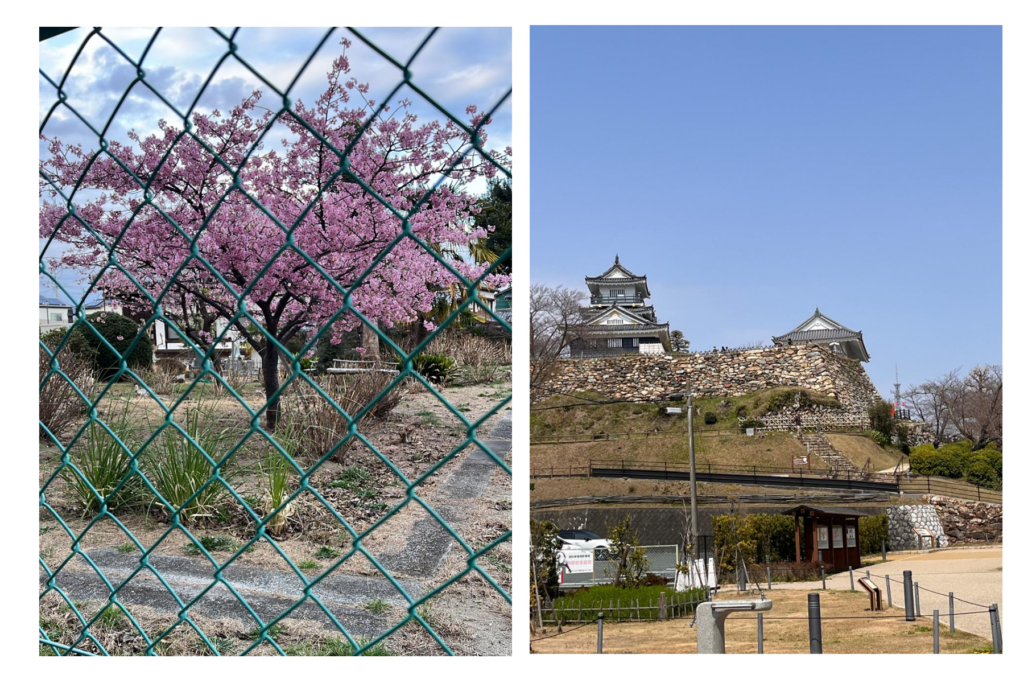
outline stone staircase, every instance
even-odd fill
[[[827,464],[829,468],[836,476],[845,477],[860,473],[859,468],[845,455],[834,446],[823,433],[805,433],[798,438],[802,444],[809,448],[811,453],[816,455]]]

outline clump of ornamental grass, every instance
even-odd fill
[[[264,493],[264,506],[266,514],[281,508],[267,523],[267,529],[272,535],[279,536],[286,530],[289,516],[292,510],[292,502],[285,503],[291,492],[291,478],[293,467],[286,457],[275,448],[270,447],[260,466],[260,484]],[[295,442],[294,423],[286,423],[275,437],[282,449],[290,453]]]
[[[210,407],[201,402],[185,409],[185,418],[182,428],[189,438],[173,427],[166,428],[161,446],[147,458],[145,472],[164,501],[157,499],[157,504],[169,517],[178,511],[183,521],[212,516],[228,494],[227,489],[218,481],[214,481],[214,465],[229,444],[229,433],[219,427]]]
[[[134,445],[134,437],[128,418],[129,405],[127,401],[122,412],[106,419],[107,429],[94,420],[86,429],[84,444],[81,438],[72,451],[70,460],[76,469],[68,468],[62,472],[62,477],[86,511],[97,511],[101,503],[106,500],[108,509],[124,508],[141,503],[141,480],[132,474],[132,453]]]

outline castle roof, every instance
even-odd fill
[[[616,255],[614,264],[600,275],[595,277],[586,276],[585,281],[592,294],[599,294],[600,286],[633,284],[637,289],[637,295],[646,298],[651,296],[647,284],[647,279],[645,275],[636,275],[620,264],[618,255]]]
[[[774,343],[782,345],[792,343],[838,344],[847,357],[854,358],[863,362],[868,362],[870,358],[863,341],[863,335],[861,331],[855,331],[824,315],[816,308],[813,315],[789,332],[782,335],[772,337]]]

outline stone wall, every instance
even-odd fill
[[[933,533],[938,547],[945,547],[949,545],[949,540],[944,532],[942,523],[934,505],[904,505],[885,508],[889,519],[888,542],[889,547],[894,550],[919,549],[919,537],[914,529],[927,529]]]
[[[568,394],[585,391],[594,391],[616,399],[635,400],[662,400],[669,396],[685,393],[688,381],[695,397],[718,397],[737,396],[773,387],[790,386],[814,391],[837,398],[844,414],[866,415],[868,406],[881,398],[860,362],[837,356],[829,351],[806,345],[795,345],[682,355],[632,356],[585,359],[566,359],[559,362],[547,386],[554,392]]]
[[[931,496],[928,501],[933,505],[951,544],[964,544],[1002,541],[1002,506],[1000,505],[969,501],[939,496]]]

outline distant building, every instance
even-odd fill
[[[495,293],[494,298],[494,305],[493,310],[495,315],[510,322],[512,309],[512,288],[511,285]]]
[[[788,333],[771,338],[776,345],[811,345],[829,349],[837,355],[858,360],[862,362],[868,362],[870,358],[863,341],[862,332],[852,330],[824,315],[816,308],[813,315]]]
[[[581,309],[582,323],[577,329],[570,347],[572,357],[583,357],[634,354],[661,354],[670,351],[669,323],[658,323],[654,308],[645,301],[651,297],[646,277],[634,274],[621,265],[616,254],[614,264],[599,276],[586,278],[586,283],[591,295],[589,306]]]
[[[73,310],[71,306],[59,298],[39,295],[39,330],[41,334],[54,329],[59,329],[69,327],[72,321]]]

